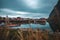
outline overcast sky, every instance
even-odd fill
[[[0,16],[4,16],[8,15],[10,17],[16,17],[20,16],[18,17],[29,18],[40,18],[45,17],[43,18],[48,18],[49,15],[53,9],[56,4],[57,4],[58,0],[0,0]]]

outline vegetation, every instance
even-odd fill
[[[36,29],[34,30],[30,28],[29,29],[25,31],[24,29],[24,31],[20,29],[15,29],[3,28],[4,29],[0,29],[0,40],[59,40],[60,38],[59,39],[60,35],[56,34],[49,34],[49,32],[47,31],[43,31],[39,29]]]

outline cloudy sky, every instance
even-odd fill
[[[8,15],[10,17],[16,17],[20,16],[18,17],[29,18],[39,18],[43,17],[48,18],[48,17],[50,13],[53,9],[56,4],[57,4],[58,0],[0,0],[0,16],[4,16]]]

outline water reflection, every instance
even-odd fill
[[[34,29],[37,28],[41,29],[52,30],[50,27],[49,23],[47,21],[46,24],[47,25],[35,24],[30,23],[32,24],[21,24],[21,26],[15,27],[11,27],[15,29],[20,28],[30,28],[30,27]]]

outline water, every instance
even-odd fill
[[[52,30],[48,22],[46,22],[46,25],[36,24],[21,24],[21,26],[15,27],[11,27],[15,29],[20,28],[30,28],[31,25],[31,28],[36,29],[34,28],[44,29],[48,30]]]

